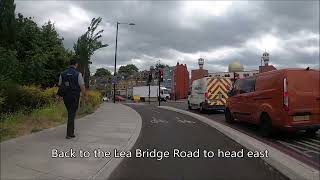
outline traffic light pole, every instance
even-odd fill
[[[150,103],[150,81],[149,83],[149,88],[148,99],[149,105]]]
[[[161,99],[160,84],[163,80],[163,73],[162,69],[159,69],[159,73],[157,74],[159,74],[158,81],[158,85],[159,89],[158,87],[159,97],[158,95],[159,107],[160,105]]]
[[[158,96],[159,106],[160,106],[161,97],[160,94],[160,78],[159,78],[158,82],[158,86],[159,98]]]

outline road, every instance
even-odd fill
[[[228,126],[238,130],[259,140],[274,147],[311,166],[315,168],[320,169],[320,129],[315,137],[307,137],[304,133],[300,132],[293,134],[284,133],[280,133],[278,137],[272,138],[263,138],[258,135],[258,127],[244,122],[238,122],[233,124],[229,124],[225,122],[224,113],[222,112],[209,112],[205,114],[201,114],[196,110],[190,110],[194,113],[200,114],[208,118]],[[179,109],[188,110],[186,100],[181,102],[174,102],[162,103],[162,105],[174,107]]]
[[[156,105],[141,104],[129,104],[129,106],[136,110],[141,116],[143,121],[141,133],[136,143],[133,148],[133,152],[137,149],[146,150],[170,151],[170,156],[161,160],[153,158],[125,158],[117,168],[111,175],[109,179],[115,180],[120,179],[173,179],[177,180],[182,179],[220,179],[233,180],[244,179],[248,180],[255,179],[263,180],[282,179],[287,178],[271,167],[267,165],[259,158],[249,158],[245,156],[242,158],[221,158],[216,157],[210,158],[206,158],[201,154],[199,158],[182,158],[174,157],[172,152],[176,149],[187,151],[195,151],[200,148],[200,153],[207,149],[215,152],[219,149],[222,151],[240,151],[244,149],[245,155],[248,150],[227,137],[208,125],[201,122],[191,117],[171,111],[157,108]]]

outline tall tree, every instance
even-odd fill
[[[105,30],[101,30],[97,32],[96,31],[98,27],[102,20],[101,16],[98,18],[93,18],[89,27],[88,28],[87,32],[78,38],[77,43],[74,44],[74,47],[75,53],[80,59],[80,70],[83,74],[85,82],[86,87],[89,88],[89,83],[90,69],[89,67],[92,63],[90,59],[92,55],[93,55],[95,51],[101,48],[108,46],[107,44],[103,44],[100,39],[102,38],[102,32]]]
[[[15,9],[15,5],[13,0],[0,0],[0,81],[2,81],[12,79],[19,79],[20,73],[16,70],[18,62],[16,57],[17,53],[15,49],[16,43],[16,30]]]
[[[0,46],[7,48],[12,49],[15,47],[16,35],[16,30],[15,25],[16,27],[15,12],[15,7],[14,0],[1,0],[0,3]]]
[[[98,68],[96,71],[94,76],[100,77],[104,76],[108,77],[112,76],[110,71],[104,68]]]
[[[15,45],[5,45],[11,43],[5,43],[7,37],[1,37],[0,54],[0,80],[11,80],[21,84],[33,84],[40,85],[44,87],[52,86],[56,84],[59,74],[65,66],[72,53],[64,48],[62,41],[63,40],[56,31],[54,25],[50,21],[41,27],[36,24],[31,17],[24,17],[19,12],[17,17],[15,20],[12,32],[15,32],[14,37],[16,38],[14,42]],[[9,24],[1,21],[2,31],[4,28],[3,24]],[[3,7],[3,0],[0,1]],[[2,18],[7,22],[7,18]],[[9,11],[5,7],[5,11]],[[4,1],[9,2],[10,1],[6,0]]]
[[[119,67],[118,73],[126,77],[134,74],[134,73],[139,71],[139,69],[133,64],[128,64],[125,66],[120,66],[120,69]]]
[[[163,69],[166,65],[159,63],[157,63],[155,67],[157,68],[155,69]]]

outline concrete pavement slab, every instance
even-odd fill
[[[105,179],[114,168],[120,163],[121,159],[113,160],[113,157],[94,157],[94,150],[100,149],[100,150],[113,152],[115,149],[128,151],[137,139],[140,133],[142,121],[140,115],[135,111],[129,107],[120,104],[104,103],[94,113],[79,119],[75,120],[75,132],[76,138],[72,139],[65,139],[66,129],[66,125],[62,125],[35,133],[3,142],[0,144],[1,160],[1,179]],[[55,155],[71,155],[67,153],[72,149],[75,157],[54,158]],[[81,151],[83,156],[88,154],[82,153],[86,151],[90,153],[88,157],[80,157]],[[66,153],[61,154],[59,152]]]

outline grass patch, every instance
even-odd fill
[[[0,141],[4,141],[13,138],[24,135],[41,131],[41,130],[57,126],[62,124],[67,121],[67,112],[63,102],[59,102],[53,103],[43,107],[34,110],[29,113],[23,112],[19,112],[12,114],[1,115],[0,120]],[[91,105],[93,104],[89,102],[81,105],[81,106],[78,110],[77,114],[77,118],[82,117],[88,114],[92,113],[98,108],[99,104]]]

